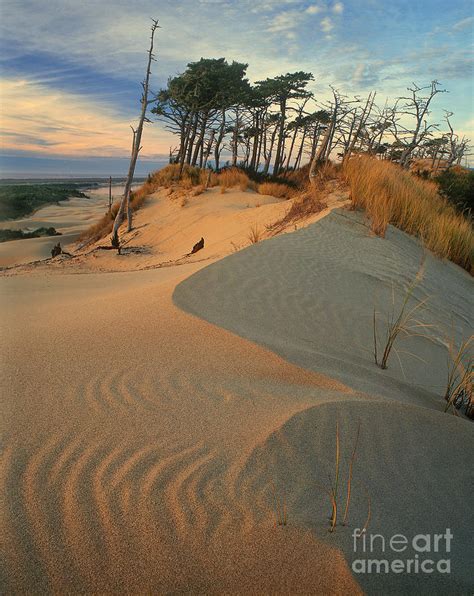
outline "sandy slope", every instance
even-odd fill
[[[346,467],[360,420],[362,439],[357,461],[357,490],[351,518],[352,527],[362,527],[367,514],[366,488],[372,500],[371,530],[388,538],[394,534],[442,533],[449,527],[455,535],[452,554],[454,569],[450,576],[425,575],[360,576],[361,585],[372,593],[469,593],[474,587],[471,565],[474,551],[470,527],[472,523],[474,473],[470,454],[474,452],[474,430],[471,422],[443,414],[442,396],[447,373],[446,335],[454,333],[458,341],[472,333],[474,308],[471,277],[459,268],[426,255],[423,279],[415,290],[413,304],[428,297],[427,306],[419,311],[420,321],[433,326],[423,330],[425,337],[413,337],[403,342],[399,357],[393,356],[384,372],[373,363],[373,306],[382,313],[380,327],[392,306],[392,293],[396,307],[402,302],[405,289],[416,274],[424,253],[417,242],[392,227],[385,240],[371,236],[362,215],[336,210],[316,224],[294,234],[273,239],[222,260],[186,279],[177,288],[173,297],[180,307],[265,346],[293,363],[328,375],[363,393],[359,402],[347,403],[336,397],[331,405],[318,406],[297,415],[260,448],[249,467],[256,486],[267,476],[278,478],[290,497],[290,509],[304,527],[314,527],[323,534],[326,507],[315,495],[323,494],[334,456],[336,419],[340,423]],[[349,561],[355,557],[349,529],[341,529],[338,538],[331,537],[330,543],[342,546]]]
[[[6,556],[2,582],[10,592],[99,592],[282,593],[357,594],[362,588],[372,593],[472,593],[469,565],[473,478],[467,455],[474,446],[472,424],[440,413],[440,398],[433,391],[442,351],[435,339],[414,345],[436,364],[426,374],[406,363],[406,380],[396,366],[380,374],[371,363],[364,308],[372,308],[372,295],[386,292],[392,278],[400,285],[412,277],[419,255],[416,243],[396,233],[384,241],[369,237],[360,220],[347,213],[330,216],[303,230],[263,242],[203,268],[247,241],[249,225],[268,225],[285,213],[287,204],[245,192],[196,196],[183,207],[158,193],[139,214],[124,255],[89,248],[75,259],[12,269],[0,281],[3,322],[2,386],[3,482],[3,538]],[[352,576],[350,532],[367,518],[366,486],[372,501],[371,529],[385,534],[454,531],[454,570],[452,576]],[[362,427],[348,528],[327,534],[328,500],[324,492],[334,455],[335,420],[341,424],[344,469],[359,419]],[[451,290],[435,300],[423,316],[440,316],[443,323],[452,312],[459,335],[467,329],[469,279],[460,269],[429,260],[421,293],[437,294],[443,280]],[[287,500],[289,526],[276,528],[272,483],[278,496]],[[207,248],[191,258],[181,258],[202,235]],[[173,304],[172,295],[180,306],[208,320],[189,315]],[[126,269],[143,270],[117,273],[93,273]]]
[[[175,282],[193,270],[186,266],[136,274],[7,278],[2,283],[3,307],[9,323],[1,338],[9,348],[3,355],[3,434],[5,438],[3,532],[7,555],[4,581],[8,591],[160,591],[214,592],[237,589],[257,591],[298,586],[305,591],[319,587],[326,592],[358,591],[341,554],[294,528],[287,533],[274,529],[268,479],[259,489],[243,496],[241,474],[253,449],[294,414],[345,387],[324,377],[298,369],[265,350],[185,314],[170,303]],[[27,291],[35,296],[33,309]]]
[[[128,271],[174,265],[205,260],[212,261],[239,250],[251,243],[249,236],[252,229],[256,229],[263,240],[273,233],[267,228],[284,217],[290,206],[288,201],[252,192],[232,189],[221,194],[218,188],[212,188],[200,195],[194,196],[188,191],[170,198],[168,190],[161,190],[149,197],[134,219],[134,231],[122,234],[123,250],[120,256],[114,251],[100,250],[97,246],[110,246],[110,238],[105,238],[94,245],[88,245],[76,252],[77,245],[66,246],[67,250],[74,252],[75,258],[67,263],[67,271],[89,272],[106,271]],[[347,192],[336,187],[328,200],[328,208],[296,224],[292,223],[283,232],[292,231],[297,227],[306,226],[324,216],[331,210],[347,202]],[[64,264],[61,259],[45,263],[46,271],[64,270]],[[190,251],[202,236],[205,241],[205,250],[191,256]],[[27,266],[11,270],[11,274],[33,271],[37,272],[42,269],[35,264],[34,268]],[[46,239],[51,247],[57,239]],[[24,240],[26,244],[32,241]]]

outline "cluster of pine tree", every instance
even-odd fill
[[[444,117],[448,129],[443,134],[438,124],[429,123],[431,104],[436,95],[445,92],[435,80],[424,88],[413,84],[407,96],[398,98],[393,105],[378,106],[375,101],[376,93],[372,91],[367,98],[345,96],[332,86],[329,100],[318,101],[309,87],[314,80],[312,73],[299,71],[270,78],[251,84],[246,76],[247,64],[235,62],[229,63],[223,58],[201,60],[190,63],[182,74],[169,79],[167,87],[159,92],[152,110],[179,139],[178,147],[170,149],[170,162],[205,167],[211,163],[216,170],[222,165],[223,154],[230,156],[229,164],[276,175],[300,167],[304,161],[323,161],[336,154],[343,160],[355,152],[363,152],[399,162],[406,167],[416,158],[426,158],[448,166],[461,162],[468,150],[468,139],[458,137],[451,125],[449,111]]]

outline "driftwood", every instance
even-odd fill
[[[200,250],[204,248],[204,238],[201,238],[201,240],[193,246],[193,248],[190,254],[194,254]]]
[[[55,258],[56,256],[63,255],[70,257],[72,257],[72,254],[63,250],[60,244],[60,242],[59,242],[52,248],[51,253],[51,258]]]

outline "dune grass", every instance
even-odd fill
[[[364,156],[358,156],[349,160],[344,167],[343,174],[350,187],[353,208],[363,208],[371,220],[373,232],[383,237],[389,223],[406,232],[421,239],[425,246],[439,257],[449,259],[472,273],[474,265],[474,236],[471,222],[457,211],[446,199],[440,196],[437,185],[433,181],[423,180],[404,170],[396,164]]]
[[[262,238],[262,232],[258,226],[257,224],[253,224],[250,229],[247,237],[249,241],[251,244],[255,244],[259,242]]]
[[[297,194],[297,190],[294,188],[286,184],[271,182],[265,182],[258,185],[258,193],[264,195],[268,195],[283,199],[290,199]]]
[[[427,299],[419,301],[413,306],[409,307],[415,289],[423,277],[424,265],[424,259],[423,259],[416,276],[412,283],[407,288],[403,302],[397,316],[395,313],[395,298],[392,288],[392,309],[387,318],[385,333],[386,339],[381,361],[379,363],[378,352],[378,341],[376,313],[374,308],[373,321],[374,353],[375,363],[383,370],[387,369],[390,355],[393,349],[399,360],[400,366],[402,366],[399,356],[399,352],[394,346],[398,338],[403,339],[415,336],[423,336],[421,331],[432,326],[428,324],[423,323],[415,317],[418,311],[423,308],[427,301]],[[413,353],[412,356],[416,357]]]
[[[356,456],[360,433],[361,423],[359,422],[355,441],[351,457],[349,463],[348,474],[347,487],[346,498],[346,502],[343,519],[342,521],[342,525],[346,525],[350,504],[352,492],[352,487],[353,469],[354,463]]]
[[[277,493],[275,485],[273,481],[271,481],[272,492],[273,496],[274,508],[276,523],[279,526],[286,526],[288,521],[287,516],[287,506],[285,494],[283,491],[281,495]]]
[[[116,201],[112,206],[110,211],[104,214],[104,216],[95,224],[86,229],[79,237],[79,242],[83,244],[87,244],[92,242],[96,242],[107,235],[112,232],[113,223],[118,211],[120,205],[120,201]],[[130,205],[133,212],[137,211],[143,204],[150,193],[153,192],[151,183],[147,182],[135,191],[131,192]]]
[[[335,442],[334,479],[331,483],[330,489],[325,487],[321,487],[329,497],[331,505],[331,514],[329,518],[329,532],[333,533],[338,525],[339,500],[338,497],[340,485],[341,451],[341,438],[340,434],[339,421],[336,421]],[[359,441],[361,425],[359,421],[357,432],[348,467],[346,494],[346,499],[343,517],[341,525],[346,526],[348,519],[348,515],[352,493],[352,487],[354,464],[356,457]]]

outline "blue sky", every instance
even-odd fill
[[[471,0],[454,0],[448,5],[445,1],[329,0],[302,1],[298,0],[201,0],[185,1],[65,0],[1,0],[2,104],[2,176],[26,171],[36,175],[46,168],[50,172],[56,158],[58,169],[68,175],[87,172],[92,159],[103,165],[104,175],[122,173],[131,142],[129,125],[136,119],[148,43],[150,17],[159,18],[161,27],[157,36],[157,61],[153,73],[153,88],[157,90],[166,83],[167,78],[183,70],[188,62],[204,57],[222,57],[249,63],[248,75],[252,81],[296,70],[312,71],[315,77],[314,92],[321,98],[327,96],[328,85],[333,84],[346,94],[366,94],[375,88],[380,102],[403,93],[412,80],[422,85],[437,77],[450,92],[437,97],[433,118],[441,122],[443,107],[454,112],[453,122],[457,131],[474,139],[472,43],[474,20]],[[152,168],[173,142],[169,134],[157,124],[146,127],[144,138],[141,171]]]

